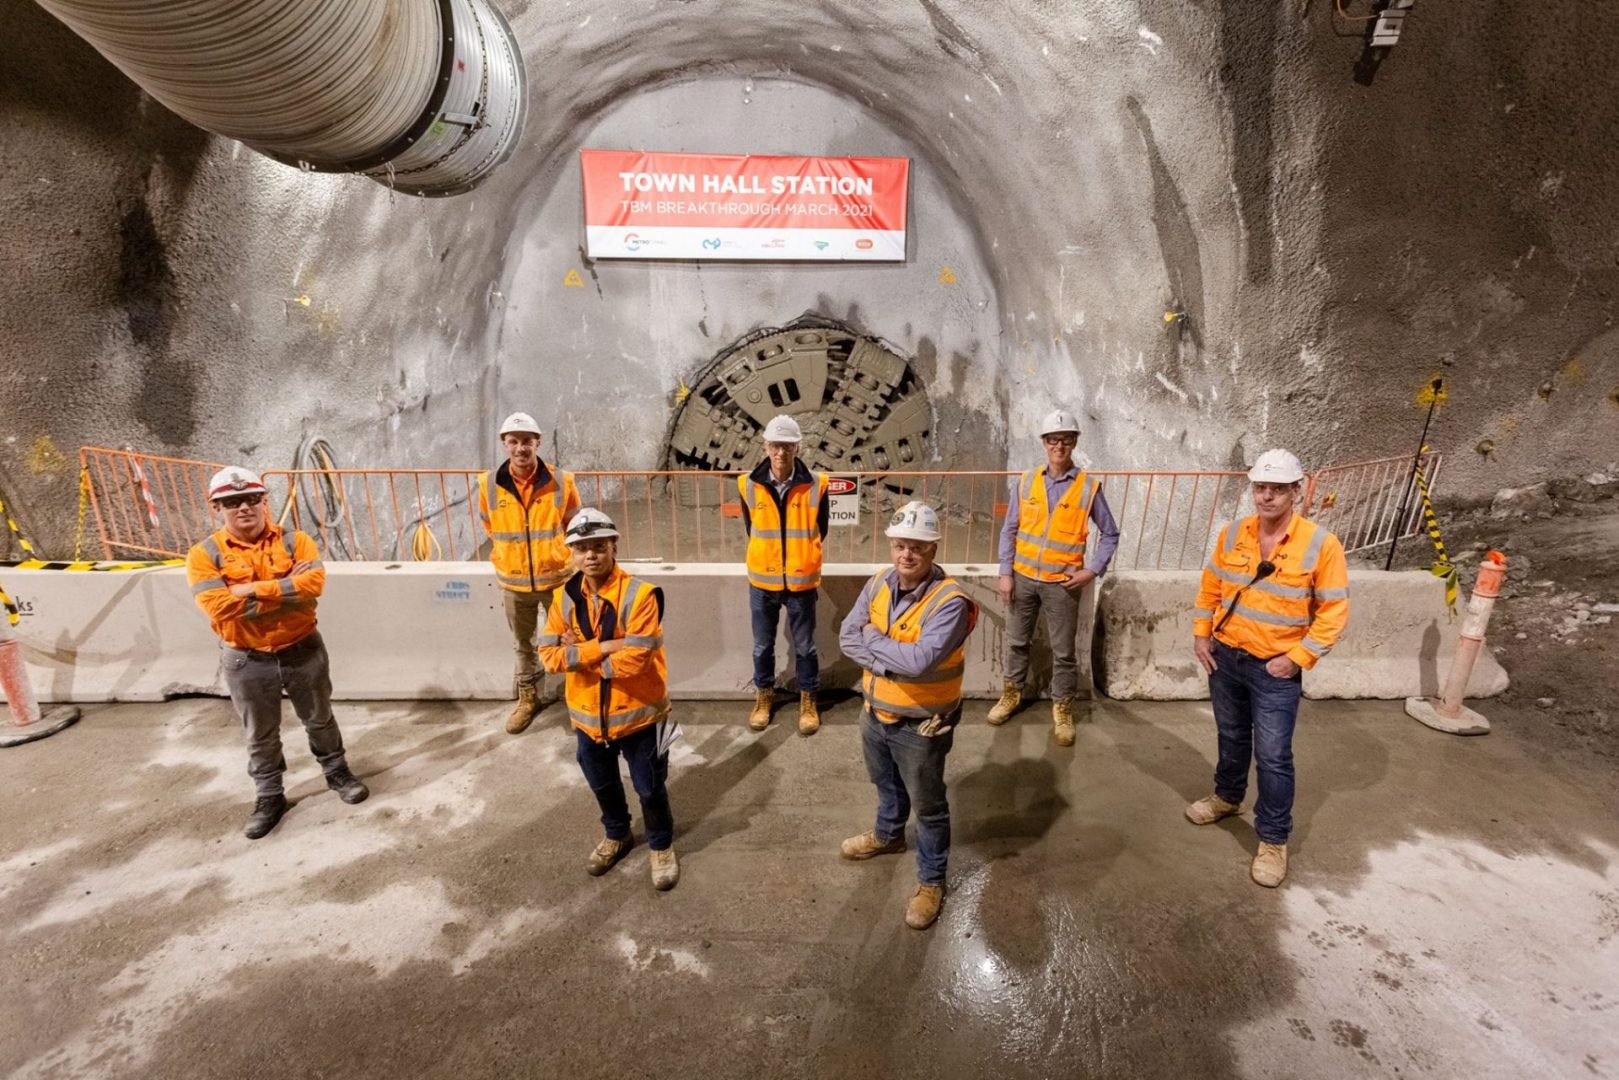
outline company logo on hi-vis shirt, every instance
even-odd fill
[[[859,250],[865,251],[873,248],[874,244],[873,240],[863,236],[855,241],[855,247]]]

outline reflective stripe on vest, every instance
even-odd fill
[[[1078,473],[1061,499],[1053,506],[1047,508],[1045,468],[1027,470],[1020,479],[1013,566],[1017,572],[1039,581],[1057,581],[1083,567],[1088,543],[1089,513],[1097,488],[1096,482],[1085,473]]]
[[[862,678],[862,692],[867,704],[882,719],[908,718],[925,719],[933,715],[951,713],[960,704],[965,662],[965,640],[934,669],[919,676],[878,676],[867,670]],[[919,640],[928,619],[946,603],[959,597],[969,605],[969,626],[976,626],[977,608],[951,577],[942,578],[892,623],[888,614],[892,602],[885,569],[872,578],[868,614],[871,623],[896,642],[913,643]]]
[[[628,635],[624,630],[643,604],[657,604],[653,584],[625,575],[611,638],[623,641],[627,647],[654,650],[653,662],[636,673],[621,676],[614,673],[613,662],[621,653],[603,659],[600,673],[589,670],[569,670],[566,674],[565,692],[570,718],[597,741],[611,741],[650,725],[670,710],[661,654],[662,635]],[[565,588],[558,594],[563,624],[582,634],[588,629],[578,617],[578,606],[572,593]],[[578,664],[577,646],[569,647],[567,657],[570,667]],[[542,636],[539,646],[560,644],[560,636]]]
[[[820,585],[823,545],[819,529],[819,511],[830,481],[825,473],[812,472],[809,485],[798,484],[789,488],[784,498],[784,516],[769,485],[756,483],[747,475],[738,476],[738,490],[749,516],[750,530],[746,559],[750,585],[764,590],[800,592],[816,588]]]

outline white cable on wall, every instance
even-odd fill
[[[284,162],[323,171],[359,171],[412,194],[443,195],[470,189],[510,154],[522,127],[525,85],[521,57],[508,25],[487,0],[38,0],[157,100],[192,123],[245,144]]]

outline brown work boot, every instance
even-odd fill
[[[1013,683],[1006,683],[1000,698],[990,710],[987,717],[989,724],[997,726],[1003,724],[1009,719],[1022,703],[1021,687]]]
[[[812,692],[800,692],[800,709],[798,725],[799,733],[804,736],[813,735],[820,727],[820,715],[816,695]]]
[[[506,726],[507,732],[515,735],[524,732],[530,725],[541,708],[537,686],[530,684],[520,684],[518,690],[518,698],[507,717]]]
[[[1240,813],[1240,804],[1229,803],[1214,793],[1188,805],[1185,810],[1185,815],[1188,820],[1197,825],[1211,824],[1225,817]]]
[[[1269,888],[1275,888],[1285,879],[1287,868],[1287,848],[1285,844],[1276,844],[1260,842],[1251,866],[1251,877],[1256,883]]]
[[[887,842],[880,840],[873,831],[845,839],[842,843],[840,849],[843,858],[856,861],[865,860],[879,855],[903,853],[907,848],[903,834]]]
[[[756,698],[747,722],[750,729],[757,732],[765,730],[770,723],[774,692],[773,688],[756,688]]]
[[[919,884],[906,909],[905,921],[911,928],[919,930],[928,929],[936,920],[941,908],[944,890],[942,886]]]
[[[1071,699],[1057,699],[1052,702],[1052,713],[1054,728],[1054,739],[1057,745],[1070,748],[1075,742],[1075,719]]]
[[[605,873],[633,847],[633,837],[626,837],[622,839],[603,838],[594,849],[587,860],[587,872],[593,876],[599,876]]]
[[[675,851],[671,848],[663,850],[654,850],[650,852],[651,877],[655,888],[660,891],[671,890],[679,881],[679,866]]]

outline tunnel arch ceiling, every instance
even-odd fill
[[[532,406],[544,428],[554,430],[557,458],[570,467],[654,468],[664,463],[681,395],[696,388],[718,351],[761,329],[783,327],[805,313],[847,330],[848,337],[883,340],[927,389],[928,415],[907,429],[931,434],[908,444],[926,457],[911,468],[998,468],[1005,460],[1006,413],[998,297],[974,229],[946,184],[913,145],[870,109],[828,88],[795,80],[724,76],[669,83],[626,96],[566,151],[555,180],[533,184],[531,202],[518,213],[502,291],[507,306],[497,339],[499,408]],[[605,148],[772,154],[903,156],[912,159],[908,259],[903,264],[584,261],[577,146]],[[579,285],[568,285],[570,269],[579,271]]]

